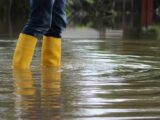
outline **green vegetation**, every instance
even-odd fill
[[[0,10],[1,20],[3,17],[3,19],[7,18],[8,13],[9,14],[13,15],[12,16],[11,15],[12,19],[18,18],[20,16],[23,18],[27,16],[28,14],[28,6],[27,2],[28,2],[27,0],[21,1],[23,0],[1,0],[0,5]]]
[[[116,13],[114,10],[114,0],[68,0],[66,9],[68,17],[68,21],[69,26],[76,26],[80,27],[81,26],[90,27],[98,30],[102,35],[102,37],[105,32],[106,28],[112,27],[114,23],[114,18],[115,20]],[[2,34],[5,34],[9,32],[10,36],[12,36],[12,34],[17,34],[21,29],[25,23],[28,17],[29,9],[28,0],[23,0],[25,1],[19,0],[1,0],[0,5],[0,16],[1,14],[0,21],[0,26],[4,28],[5,27],[5,31],[3,28],[3,31],[0,30],[1,35]]]
[[[68,18],[68,22],[69,26],[73,26],[82,27],[84,26],[93,28],[99,31],[100,36],[105,37],[106,28],[115,28],[118,26],[119,29],[124,29],[124,34],[126,33],[127,35],[136,37],[140,37],[141,35],[152,36],[159,38],[160,38],[159,31],[160,33],[160,24],[157,23],[151,26],[144,30],[142,28],[138,21],[140,21],[137,16],[140,16],[140,10],[138,11],[137,10],[137,4],[133,5],[131,5],[129,2],[127,8],[122,8],[125,7],[122,0],[72,0],[68,0],[67,3],[67,7],[66,9]],[[12,37],[12,34],[15,35],[20,32],[20,31],[26,22],[26,21],[28,17],[29,9],[28,0],[1,0],[0,5],[0,27],[5,29],[0,29],[0,35],[4,34],[4,35],[9,33]],[[159,0],[155,0],[154,3],[154,8],[158,8],[160,3],[160,1]],[[128,10],[132,11],[132,15],[130,15],[123,10]],[[129,5],[133,6],[133,10],[130,9]],[[130,25],[134,25],[131,28]],[[126,30],[123,28],[127,28]],[[133,12],[134,11],[137,11],[137,12]],[[134,3],[133,1],[132,4]]]
[[[149,38],[156,39],[160,39],[160,22],[158,22],[150,26],[146,29],[142,30],[142,34],[143,38],[145,38],[148,39],[146,38],[151,39]]]
[[[103,27],[105,26],[110,27],[112,24],[114,20],[114,17],[115,13],[113,9],[114,4],[114,0],[70,0],[68,1],[67,10],[68,17],[70,24],[72,24],[90,26],[96,28],[98,24],[98,27]],[[1,18],[8,20],[8,14],[11,14],[11,19],[14,20],[16,19],[17,21],[20,17],[22,20],[22,18],[26,19],[28,15],[29,7],[27,6],[29,6],[27,2],[29,1],[25,0],[22,3],[22,0],[1,0],[0,5],[0,12]],[[11,4],[11,8],[10,6]]]
[[[95,28],[110,27],[112,26],[114,22],[114,18],[116,14],[114,10],[114,0],[70,0],[69,4],[68,2],[69,13],[69,21],[75,21],[73,22],[80,26],[82,25],[89,26]]]

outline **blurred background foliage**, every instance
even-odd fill
[[[100,29],[105,26],[110,27],[111,27],[114,21],[114,16],[115,18],[116,13],[113,8],[114,2],[114,0],[68,0],[66,9],[68,17],[68,20],[69,26],[86,26],[98,29]],[[1,0],[0,3],[0,13],[1,17],[0,22],[1,26],[8,23],[8,22],[12,22],[13,28],[15,24],[17,28],[21,27],[26,21],[28,16],[29,10],[28,0],[19,0]]]
[[[95,28],[100,28],[105,26],[110,27],[111,27],[114,21],[114,16],[115,18],[116,12],[114,10],[114,0],[71,0],[67,2],[69,3],[68,4],[67,8],[69,19],[69,23],[73,24],[73,26],[75,22],[76,24],[81,26],[82,25],[86,25]]]
[[[92,28],[98,31],[104,36],[105,32],[106,34],[106,29],[121,29],[124,31],[131,31],[132,34],[136,29],[138,33],[143,30],[141,25],[140,24],[140,17],[141,11],[139,7],[143,0],[138,0],[140,1],[134,0],[68,0],[66,9],[68,18],[68,26],[71,27],[83,27],[83,26],[87,27]],[[0,34],[1,36],[9,33],[11,35],[9,36],[16,35],[17,35],[27,20],[29,13],[29,9],[28,0],[1,0],[0,3]],[[157,28],[153,30],[153,28],[155,28],[155,24],[159,25],[160,15],[160,0],[153,0],[154,2],[153,10],[154,18],[154,26],[150,28],[152,29],[149,31],[153,31],[159,29]],[[146,33],[148,32],[143,32]]]
[[[74,25],[76,24],[81,26],[82,25],[87,25],[93,27],[98,27],[94,25],[97,24],[95,23],[99,24],[99,27],[106,26],[111,26],[113,18],[114,18],[115,12],[113,8],[114,2],[114,0],[68,0],[67,5],[67,12],[68,18],[70,25]],[[1,0],[0,3],[0,9],[1,21],[8,21],[8,14],[10,14],[12,20],[24,19],[28,19],[27,18],[29,12],[29,9],[28,0],[23,0],[23,3],[22,0]]]

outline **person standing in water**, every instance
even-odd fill
[[[42,35],[43,39],[41,53],[41,62],[42,66],[51,67],[60,67],[61,65],[61,34],[64,29],[66,26],[66,11],[65,13],[66,0],[29,0],[30,8],[30,13],[29,18],[27,22],[19,36],[17,43],[16,48],[14,52],[12,64],[13,69],[29,69],[32,59],[37,41]]]

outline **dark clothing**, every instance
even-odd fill
[[[22,33],[32,35],[39,38],[42,35],[51,36],[60,38],[63,30],[66,26],[66,14],[65,10],[66,0],[29,0],[30,6],[31,9],[29,18],[24,28],[23,29]]]

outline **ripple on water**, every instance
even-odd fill
[[[0,54],[1,59],[0,64],[1,68],[0,73],[0,119],[7,120],[27,119],[34,120],[76,120],[160,120],[160,83],[159,79],[160,77],[160,67],[159,62],[160,58],[159,53],[160,47],[158,43],[143,40],[139,41],[124,40],[69,40],[63,43],[63,66],[61,72],[56,72],[52,70],[43,70],[38,66],[40,61],[40,42],[34,57],[32,71],[12,71],[10,68],[11,61],[14,42],[1,40],[0,43],[6,47],[0,46],[1,53]]]

